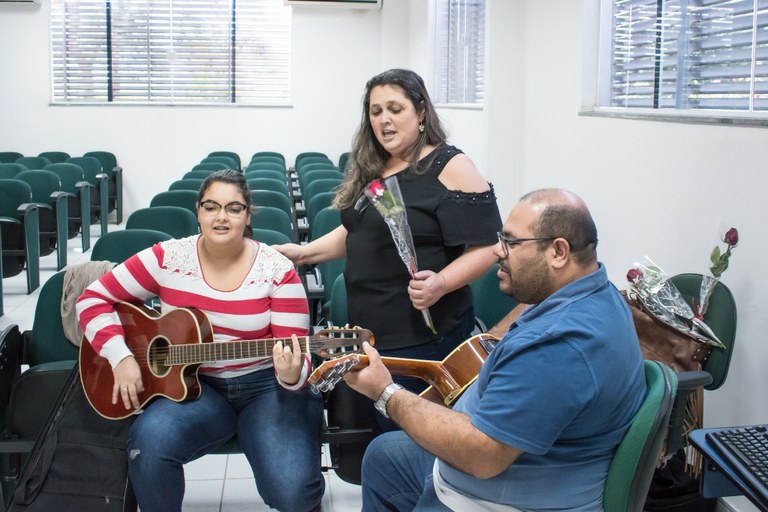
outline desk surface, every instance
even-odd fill
[[[727,463],[714,449],[706,439],[706,433],[734,427],[725,427],[721,428],[699,429],[691,432],[689,438],[692,444],[704,457],[704,466],[701,484],[702,495],[706,497],[721,497],[742,494],[746,497],[757,507],[764,512],[768,512],[768,504],[753,492],[732,469]]]

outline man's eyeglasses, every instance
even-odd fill
[[[218,215],[222,208],[222,206],[229,217],[241,217],[247,209],[247,205],[239,202],[231,202],[223,206],[214,200],[207,200],[199,203],[199,207],[205,215],[212,216]]]
[[[550,241],[554,240],[559,237],[543,237],[521,238],[512,238],[504,236],[502,232],[497,232],[497,236],[500,243],[501,242],[504,255],[505,259],[509,257],[509,247],[512,246],[517,245],[523,242],[532,241]]]

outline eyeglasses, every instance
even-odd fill
[[[243,215],[247,208],[247,205],[234,201],[236,202],[231,202],[223,206],[226,214],[230,217],[239,217]],[[210,216],[218,215],[221,210],[222,209],[222,205],[215,201],[211,200],[206,200],[198,204],[204,214]]]
[[[559,237],[543,237],[521,238],[511,238],[504,236],[502,232],[497,232],[497,236],[500,243],[501,242],[504,255],[505,259],[509,257],[509,247],[512,246],[517,245],[523,242],[532,241],[550,241],[554,240]]]

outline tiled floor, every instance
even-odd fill
[[[185,469],[187,484],[183,512],[258,512],[270,510],[259,497],[249,465],[243,455],[209,455],[187,465]],[[31,329],[38,292],[26,295],[26,277],[24,273],[3,280],[4,316],[0,317],[0,330],[15,323],[22,331]],[[323,512],[346,512],[359,511],[361,507],[360,487],[341,481],[330,469],[326,475],[326,491],[322,504]],[[68,264],[75,264],[89,260],[90,252],[81,253],[79,237],[68,242]],[[56,272],[55,254],[41,258],[41,284]],[[98,226],[91,226],[91,245],[95,242],[99,234]],[[110,223],[109,231],[123,228]],[[327,458],[327,446],[322,455]]]

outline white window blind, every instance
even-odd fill
[[[290,83],[290,8],[279,0],[51,0],[51,28],[53,83],[53,99],[55,103],[111,102],[120,103],[167,103],[280,105],[289,103]]]
[[[748,111],[768,111],[768,0],[612,0],[612,48],[608,98],[601,103],[616,107],[634,107],[660,109],[686,109]]]
[[[485,23],[485,0],[437,0],[435,12],[436,54],[436,102],[450,104],[482,104],[484,99]]]

